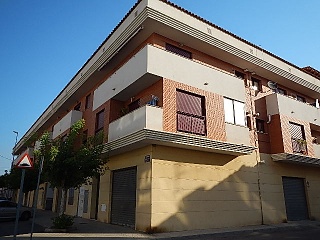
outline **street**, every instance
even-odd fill
[[[56,214],[48,211],[38,210],[34,230],[33,239],[37,240],[52,239],[57,239],[61,240],[68,239],[86,239],[90,240],[115,239],[119,240],[122,239],[170,239],[181,240],[185,239],[190,240],[244,240],[250,239],[259,240],[275,240],[279,239],[284,240],[300,239],[305,240],[316,240],[320,239],[320,222],[316,221],[309,221],[293,222],[275,225],[264,225],[240,228],[228,229],[214,229],[207,231],[194,231],[165,233],[161,233],[150,235],[134,231],[133,229],[116,225],[103,223],[98,221],[79,218],[75,218],[75,222],[73,230],[69,233],[44,233],[45,227],[51,226],[51,218]],[[0,221],[0,240],[11,239],[13,234],[15,221]],[[19,221],[18,232],[17,239],[29,239],[32,221],[31,219],[28,221]]]
[[[0,223],[0,239],[3,239],[3,237],[13,235],[14,232],[15,220],[1,220]],[[32,224],[32,219],[31,219],[27,221],[19,221],[18,230],[18,234],[21,234],[30,233]],[[41,226],[37,224],[35,224],[34,227],[34,232],[43,232],[44,228]]]
[[[245,240],[249,239],[260,240],[277,240],[279,239],[284,240],[288,239],[292,240],[296,239],[303,240],[320,240],[320,224],[317,225],[307,226],[302,226],[286,228],[268,229],[264,230],[245,232],[229,233],[225,233],[210,235],[212,234],[206,235],[197,236],[183,237],[175,238],[175,240],[180,240],[184,239],[189,240],[199,240],[197,239],[206,240]]]

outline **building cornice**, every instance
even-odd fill
[[[211,152],[236,156],[250,154],[256,149],[255,147],[246,145],[219,141],[210,139],[204,137],[188,134],[167,132],[148,129],[142,129],[135,132],[107,143],[104,145],[103,154],[106,154],[110,156],[129,151],[133,149],[140,148],[149,145],[153,144],[193,150],[200,151]]]
[[[288,163],[305,165],[317,167],[320,167],[320,159],[318,158],[314,158],[306,155],[298,154],[282,153],[278,153],[280,154],[272,154],[271,157],[273,160],[274,161],[284,162]]]

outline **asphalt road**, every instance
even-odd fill
[[[247,228],[247,230],[241,230],[240,228],[234,232],[217,232],[212,234],[192,236],[174,235],[167,234],[151,235],[141,234],[130,229],[114,225],[107,224],[95,221],[77,218],[75,220],[76,229],[74,232],[55,236],[54,233],[48,233],[43,236],[44,227],[37,224],[35,224],[34,231],[34,239],[41,240],[50,240],[54,239],[65,240],[78,240],[83,239],[90,240],[115,239],[119,240],[138,239],[148,239],[193,240],[246,240],[250,239],[257,240],[315,240],[320,240],[320,222],[312,221],[295,224],[282,225],[282,227],[262,228]],[[0,240],[4,240],[11,239],[14,229],[15,221],[0,221]],[[29,239],[32,222],[31,218],[29,221],[19,221],[18,234],[24,234],[24,237],[18,236],[20,240]],[[52,213],[45,211],[39,211],[37,220],[39,224],[46,225],[47,220],[51,218]]]
[[[14,231],[15,224],[15,220],[0,220],[0,239],[4,239],[5,236],[8,236],[13,235]],[[31,232],[32,223],[32,219],[31,219],[27,221],[19,221],[18,228],[18,234],[29,233]],[[34,227],[34,232],[43,232],[44,228],[42,226],[35,224]]]
[[[287,228],[272,230],[253,231],[233,233],[225,233],[210,235],[205,235],[185,237],[174,238],[174,240],[233,240],[279,240],[320,240],[320,225],[316,226],[302,226],[291,228]]]

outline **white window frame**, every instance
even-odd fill
[[[245,104],[242,102],[232,99],[225,97],[224,98],[224,108],[225,118],[225,122],[233,124],[242,126],[246,126],[245,108]]]

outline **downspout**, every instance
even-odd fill
[[[249,91],[250,97],[250,109],[251,115],[250,119],[252,123],[252,128],[254,132],[254,146],[256,147],[255,154],[255,158],[257,166],[257,175],[258,191],[260,207],[261,217],[261,225],[264,225],[264,218],[262,200],[261,187],[260,168],[260,164],[258,154],[259,154],[258,141],[258,135],[256,131],[255,132],[256,126],[256,121],[254,121],[255,116],[254,112],[254,108],[252,92],[251,88],[252,82],[250,81],[248,81],[247,87]],[[247,77],[248,79],[248,74]]]

